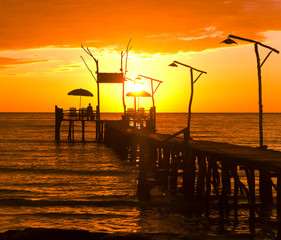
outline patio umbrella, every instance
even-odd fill
[[[125,96],[134,97],[134,107],[136,112],[136,97],[151,97],[151,94],[143,90],[139,91],[131,91],[125,94],[127,95]]]
[[[69,92],[68,95],[79,96],[80,96],[80,103],[79,108],[81,108],[81,96],[84,96],[93,97],[93,94],[89,91],[81,88],[79,89],[75,89]]]

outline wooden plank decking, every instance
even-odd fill
[[[196,151],[204,152],[206,154],[211,154],[228,160],[237,161],[237,164],[245,164],[254,167],[263,167],[269,170],[276,172],[281,171],[281,152],[268,149],[263,149],[247,146],[236,145],[232,144],[209,141],[193,140],[188,140],[188,147]],[[138,137],[143,137],[149,140],[157,142],[157,144],[161,144],[165,139],[171,136],[170,134],[166,134],[150,133],[145,131],[137,130],[130,128],[119,121],[110,121],[110,125],[114,127],[118,131],[125,133],[132,134]],[[180,149],[187,146],[183,139],[183,138],[176,137],[162,144],[165,145],[177,145]]]

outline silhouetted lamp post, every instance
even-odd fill
[[[152,78],[142,75],[139,74],[137,78],[139,79],[144,78],[149,79],[151,82],[151,91],[152,103],[153,107],[150,110],[150,114],[151,112],[153,113],[153,117],[151,117],[153,120],[153,126],[152,126],[154,133],[156,130],[156,109],[155,104],[154,95],[159,87],[161,83],[163,83],[162,81]],[[155,89],[154,90],[154,86],[153,82],[157,82],[158,83]]]
[[[189,102],[188,113],[187,131],[185,132],[184,133],[184,140],[187,141],[190,139],[190,130],[191,112],[191,107],[193,98],[194,90],[194,84],[199,78],[203,73],[207,74],[207,72],[199,70],[188,65],[181,63],[177,61],[172,61],[174,62],[169,65],[171,67],[178,67],[177,64],[182,65],[182,66],[190,68],[191,84],[191,93]],[[198,77],[194,80],[193,79],[193,70],[198,72],[200,73]]]
[[[240,37],[232,35],[228,35],[228,38],[220,43],[230,44],[234,44],[232,43],[238,44],[232,39],[236,39],[248,42],[254,43],[255,52],[257,61],[258,77],[258,81],[259,101],[259,126],[260,144],[260,148],[265,148],[267,147],[263,145],[263,131],[262,116],[263,112],[262,97],[262,91],[261,72],[261,68],[271,53],[274,52],[279,54],[279,51],[271,47],[261,43],[253,40]],[[261,64],[258,50],[258,45],[259,45],[268,49],[271,50],[265,58]]]

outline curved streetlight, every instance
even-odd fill
[[[237,44],[232,38],[248,42],[254,43],[255,52],[257,61],[258,79],[259,100],[259,126],[260,144],[260,148],[267,148],[267,146],[265,145],[263,145],[263,133],[262,116],[263,112],[262,97],[262,91],[261,72],[261,68],[271,53],[274,52],[278,54],[279,54],[279,51],[271,47],[254,40],[249,39],[240,37],[233,35],[228,35],[228,38],[221,42],[222,43],[229,44],[233,44],[233,43]],[[261,64],[260,62],[260,58],[258,50],[258,45],[266,48],[270,50],[271,50],[262,62]]]
[[[190,130],[191,112],[191,107],[193,98],[194,90],[194,84],[199,78],[203,73],[207,74],[207,72],[200,70],[197,69],[190,66],[177,61],[172,61],[174,62],[169,65],[171,67],[178,67],[177,64],[182,65],[182,66],[190,68],[191,84],[191,93],[189,103],[188,112],[188,116],[187,129],[184,133],[184,140],[187,141],[190,139]],[[194,80],[193,79],[193,70],[198,72],[200,73],[198,77]]]
[[[154,116],[150,118],[153,119],[153,127],[152,125],[153,132],[156,132],[156,111],[155,104],[154,95],[159,87],[161,83],[162,83],[164,82],[153,78],[142,75],[139,74],[138,77],[139,79],[143,78],[147,79],[151,81],[151,91],[152,103],[153,107],[150,110],[150,114],[152,110],[152,114]],[[158,83],[155,89],[154,90],[154,86],[153,82],[154,82]]]
[[[142,75],[139,74],[137,78],[139,79],[144,78],[149,79],[151,81],[151,85],[152,99],[153,107],[155,107],[154,95],[161,83],[162,83],[164,82],[153,78],[152,78]],[[158,83],[158,84],[154,90],[154,88],[153,81],[154,83],[154,81]]]

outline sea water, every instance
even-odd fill
[[[62,141],[59,145],[55,143],[54,134],[54,113],[0,113],[0,232],[15,229],[22,229],[30,227],[74,229],[81,229],[100,232],[125,232],[174,233],[182,235],[203,234],[216,234],[216,228],[211,225],[203,219],[190,218],[181,201],[169,197],[167,192],[155,189],[153,193],[152,201],[147,203],[139,202],[136,196],[138,169],[135,165],[122,160],[113,150],[94,142],[94,126],[90,123],[86,123],[86,143],[81,143],[81,133],[79,123],[75,128],[75,143],[67,142],[68,126],[66,122],[62,122],[61,137]],[[251,114],[193,113],[191,124],[191,135],[194,139],[215,141],[256,147],[259,146],[258,114]],[[281,114],[264,114],[264,143],[269,148],[281,151]],[[166,133],[173,134],[185,127],[187,123],[187,114],[179,113],[158,113],[157,118],[157,128],[159,133]],[[248,212],[240,212],[239,223],[229,225],[228,231],[236,233],[248,233]],[[102,114],[102,119],[121,119],[121,114],[108,114]]]

